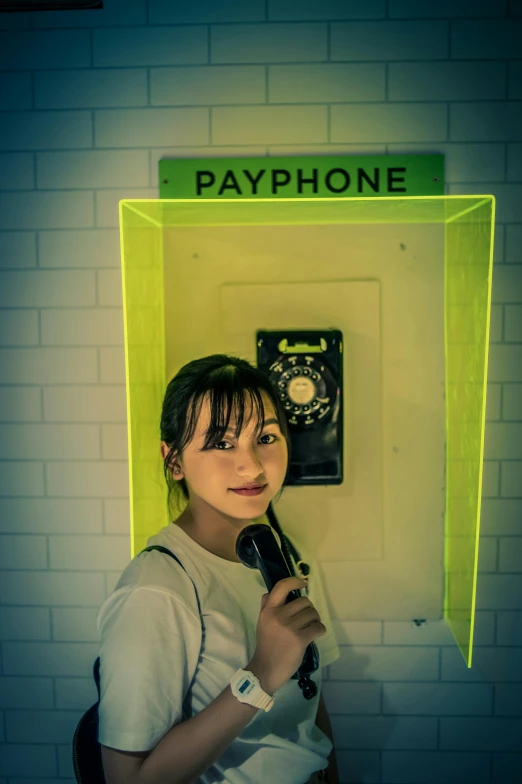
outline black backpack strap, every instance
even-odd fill
[[[181,562],[174,553],[173,553],[166,547],[159,545],[153,545],[145,548],[137,555],[140,555],[144,552],[152,550],[157,550],[170,556],[177,561],[187,574],[193,583],[200,617],[202,633],[202,645],[205,630],[198,593],[194,582]],[[195,671],[187,692],[187,697],[190,693],[196,676],[196,671]],[[190,718],[190,714],[185,711],[185,705],[183,715],[185,719]]]
[[[100,657],[98,656],[94,663],[93,670],[93,674],[97,689],[98,695],[98,703],[100,700]]]
[[[153,550],[157,550],[169,555],[172,557],[184,568],[183,565],[174,553],[173,553],[167,548],[163,546],[159,545],[153,545],[145,548],[137,554],[139,555],[144,552]]]
[[[145,548],[137,554],[140,555],[144,552],[152,550],[158,550],[170,556],[176,560],[184,570],[186,572],[185,568],[179,559],[169,549],[159,545],[153,545]],[[98,704],[100,700],[100,657],[98,656],[94,662],[93,671],[93,676],[96,684],[98,695]],[[202,624],[202,628],[204,628],[202,620],[201,609],[197,590],[193,581],[200,617]]]
[[[159,545],[153,545],[145,548],[137,554],[140,555],[144,552],[153,550],[157,550],[162,552],[170,556],[176,560],[184,570],[188,574],[185,568],[177,556],[167,548],[163,546]],[[199,598],[196,587],[191,577],[194,586],[199,613],[201,619],[201,609],[199,601]]]
[[[204,630],[204,627],[198,593],[194,582],[179,559],[179,558],[167,548],[163,546],[159,545],[153,545],[145,548],[137,554],[140,555],[144,552],[153,550],[157,550],[169,555],[177,561],[187,574],[193,583],[194,588],[202,627]]]
[[[145,548],[137,554],[140,555],[144,552],[153,550],[157,550],[162,552],[170,556],[176,560],[184,570],[188,574],[185,568],[177,556],[167,548],[163,546],[159,545],[153,545]],[[197,589],[191,577],[194,586],[199,613],[201,619],[201,609],[198,596]]]

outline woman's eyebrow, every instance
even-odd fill
[[[265,420],[263,424],[263,428],[270,424],[279,424],[278,420],[275,418],[270,418],[266,420]],[[227,432],[235,432],[235,428],[229,427],[224,431]]]

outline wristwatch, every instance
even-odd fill
[[[230,686],[233,694],[240,702],[252,705],[254,707],[264,709],[267,713],[274,704],[274,698],[263,690],[257,677],[252,672],[239,668],[231,679]]]

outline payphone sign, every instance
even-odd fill
[[[301,198],[437,196],[444,195],[444,155],[428,155],[320,156],[219,158],[178,159],[166,158],[159,161],[160,199]]]

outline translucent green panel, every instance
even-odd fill
[[[170,520],[160,447],[159,417],[166,386],[165,330],[165,262],[163,250],[163,228],[178,226],[328,224],[438,223],[445,226],[445,261],[446,451],[445,584],[444,613],[468,667],[471,667],[475,606],[482,482],[493,242],[494,204],[493,196],[440,196],[436,197],[307,199],[127,200],[120,202],[120,219],[128,429],[131,535],[131,558],[146,545],[147,539]]]
[[[164,266],[161,231],[147,223],[136,226],[133,218],[138,217],[134,211],[125,207],[124,202],[120,202],[120,243],[121,247],[127,414],[127,424],[129,463],[129,485],[131,540],[133,554],[144,548],[151,533],[165,524],[164,481],[159,450],[159,433],[158,420],[165,389]]]
[[[446,223],[445,285],[446,393],[446,429],[447,433],[446,472],[445,564],[446,584],[444,609],[446,618],[468,667],[472,664],[482,485],[492,273],[494,216],[494,202],[492,198]]]
[[[126,200],[122,203],[132,214],[127,218],[138,226],[140,218],[146,223],[164,227],[183,226],[292,224],[373,223],[443,223],[491,198],[487,196],[441,196],[435,197],[381,197],[317,199],[266,199],[244,200],[240,199],[194,200]]]

